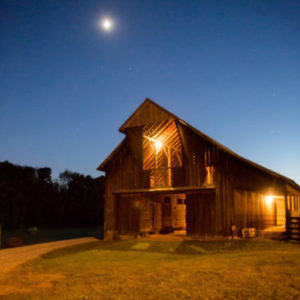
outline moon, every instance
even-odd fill
[[[114,25],[114,23],[112,19],[107,17],[105,18],[104,18],[100,21],[100,25],[102,29],[103,30],[107,32],[111,31],[113,29]]]

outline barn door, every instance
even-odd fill
[[[187,194],[186,203],[186,221],[187,235],[204,236],[213,236],[215,232],[215,193],[211,191],[203,191],[195,193]]]
[[[136,198],[128,197],[118,197],[117,200],[117,208],[116,206],[117,212],[117,227],[119,234],[137,234],[139,233],[140,221],[140,207],[139,209],[140,200]]]

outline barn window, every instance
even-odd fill
[[[177,198],[177,204],[184,204],[184,200],[180,198]]]
[[[171,198],[170,197],[166,197],[165,196],[164,201],[166,204],[170,204],[171,202]]]

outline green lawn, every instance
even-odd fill
[[[248,241],[242,240],[210,242],[185,241],[181,242],[166,242],[137,240],[131,241],[99,242],[58,250],[45,255],[42,259],[38,259],[20,267],[7,275],[5,279],[0,282],[0,299],[176,299],[300,299],[300,246],[284,242],[261,240]]]

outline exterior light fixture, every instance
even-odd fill
[[[274,197],[272,196],[266,196],[266,204],[269,206],[271,206],[274,200]]]

